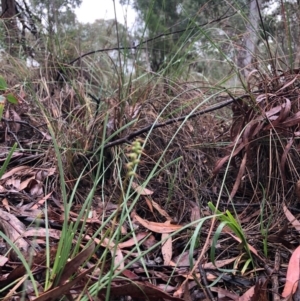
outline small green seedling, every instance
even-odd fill
[[[216,208],[210,201],[208,205],[214,214],[217,214],[217,219],[221,222],[217,229],[213,238],[211,249],[211,254],[210,254],[212,262],[214,263],[215,261],[215,253],[217,242],[222,231],[225,226],[229,227],[232,231],[241,241],[242,245],[244,248],[250,260],[253,262],[252,256],[244,233],[242,228],[238,222],[228,210],[226,210],[226,213],[223,213]],[[249,263],[246,264],[249,265]]]

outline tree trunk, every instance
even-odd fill
[[[299,29],[295,32],[297,32],[298,40],[297,38],[298,43],[296,43],[296,48],[297,50],[295,56],[295,63],[293,67],[294,68],[300,68],[300,1],[298,0],[295,8],[296,14],[296,19],[297,17],[295,24],[295,28],[297,25],[297,29]]]
[[[17,10],[15,0],[1,0],[1,4],[2,10],[1,18],[4,20],[4,24],[6,28],[6,39],[5,37],[7,51],[12,55],[14,55],[18,52],[19,36],[19,31],[16,18],[17,18]]]
[[[250,71],[254,69],[253,64],[254,64],[255,52],[258,39],[257,31],[259,24],[259,7],[257,7],[257,3],[260,7],[262,0],[250,0],[249,7],[249,12],[248,21],[246,27],[246,31],[243,36],[242,48],[239,52],[238,59],[238,66],[240,69],[242,74],[246,78]]]

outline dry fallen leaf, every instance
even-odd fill
[[[9,260],[8,257],[1,255],[0,256],[0,267],[3,267],[8,261]]]
[[[10,208],[9,203],[7,199],[8,198],[4,198],[2,201],[2,204],[7,211],[10,212]]]
[[[174,297],[163,291],[156,286],[148,282],[135,281],[130,283],[115,285],[110,286],[111,296],[115,297],[127,295],[133,298],[138,298],[141,300],[156,301],[160,300],[179,301],[184,301],[180,298]],[[108,288],[104,288],[99,291],[100,297],[105,296],[106,292]]]
[[[31,208],[35,209],[39,208],[40,205],[44,205],[44,204],[52,194],[52,192],[49,193],[45,196],[44,196]]]
[[[132,182],[132,187],[138,194],[143,195],[152,195],[153,193],[154,192],[150,190],[141,186],[134,182]]]
[[[300,246],[296,248],[296,249],[293,253],[290,259],[287,272],[286,281],[282,296],[285,297],[292,296],[290,295],[294,294],[297,288],[299,279],[300,279],[300,269],[299,271],[300,265]]]
[[[35,177],[37,180],[42,181],[48,177],[54,174],[56,170],[56,168],[50,168],[46,169],[40,169],[36,172]]]
[[[150,199],[146,197],[145,196],[145,200],[147,205],[149,209],[152,213],[154,212],[153,209],[152,203]]]
[[[59,298],[60,298],[66,294],[69,294],[71,288],[78,282],[82,281],[86,275],[96,268],[92,266],[69,281],[68,281],[64,284],[47,291],[43,293],[34,299],[36,301],[40,301],[55,300]]]
[[[49,237],[54,238],[58,240],[61,238],[62,234],[60,230],[52,229],[38,228],[33,228],[25,231],[23,234],[24,237],[36,237],[34,238],[41,237]]]
[[[116,268],[116,272],[118,271],[122,271],[124,268],[124,258],[121,250],[118,245],[117,245],[112,241],[107,238],[102,239],[102,240],[95,238],[94,237],[93,241],[97,244],[101,244],[101,246],[109,248],[110,251],[113,259],[114,259],[112,265]],[[88,234],[87,236],[86,234],[85,239],[90,240],[92,239]]]
[[[65,284],[69,279],[89,257],[93,254],[95,247],[95,243],[93,243],[85,249],[80,252],[76,256],[66,263],[60,278],[59,281],[59,286]]]
[[[167,212],[163,209],[161,207],[159,204],[152,200],[151,202],[153,207],[163,216],[168,220],[172,220],[172,219]]]
[[[127,269],[126,269],[122,271],[123,276],[124,276],[129,279],[137,279],[140,277],[133,272]]]
[[[168,284],[159,284],[158,283],[157,288],[162,290],[162,291],[170,293],[171,292],[175,290],[176,288]]]
[[[269,282],[264,279],[259,279],[256,283],[256,284],[246,291],[243,295],[238,298],[238,301],[265,301],[269,300],[268,296],[267,295],[267,282]]]
[[[30,169],[30,167],[28,166],[19,166],[17,167],[16,167],[7,172],[2,176],[0,180],[3,180],[10,177],[10,176],[15,175],[19,172],[24,170],[25,169]]]
[[[252,286],[251,288],[246,291],[243,295],[238,298],[238,301],[250,301],[252,300],[255,301],[252,299],[255,292],[255,286]]]
[[[172,238],[168,236],[170,235],[165,233],[163,233],[161,238],[162,242],[162,254],[164,261],[164,265],[169,265],[172,257]]]
[[[199,220],[200,220],[201,216],[200,215],[200,208],[198,204],[195,202],[191,201],[189,202],[191,206],[191,213],[190,218],[191,222],[193,222]],[[197,227],[197,224],[194,224],[194,227]]]
[[[21,126],[19,122],[21,121],[21,119],[19,115],[15,110],[11,109],[5,112],[5,118],[8,119],[15,121],[17,122],[10,122],[10,130],[11,130],[16,133],[20,130]]]
[[[237,257],[232,257],[234,258],[231,258],[223,260],[218,260],[213,263],[212,262],[204,263],[203,266],[204,269],[213,269],[220,268],[229,264],[237,260]]]
[[[254,254],[259,258],[262,260],[263,260],[260,256],[257,251],[252,245],[248,244],[247,245],[250,251]],[[233,237],[234,239],[240,243],[243,241],[238,237],[232,234],[228,228],[228,230],[225,228],[222,230],[227,233]]]
[[[40,182],[34,179],[32,179],[28,184],[27,189],[29,192],[31,196],[42,196],[43,194],[43,183]]]
[[[295,185],[295,193],[297,197],[298,201],[300,201],[300,181],[299,179]]]
[[[29,258],[29,256],[31,256],[36,253],[31,253],[30,246],[27,240],[24,239],[20,233],[25,233],[26,229],[25,225],[14,215],[4,211],[0,209],[0,225],[3,232],[8,236],[10,240],[14,242],[15,246],[21,251],[25,258]],[[18,254],[13,250],[12,249],[11,254],[13,260],[18,260]]]
[[[5,184],[6,184],[7,187],[10,187],[17,190],[18,192],[20,189],[20,179],[17,179],[13,177],[9,179],[8,179]]]
[[[154,246],[157,242],[154,235],[151,234],[146,240],[142,243],[144,247],[148,248],[148,249]]]
[[[300,230],[300,223],[288,209],[284,203],[283,204],[283,210],[286,216],[289,221],[299,233]]]
[[[170,263],[171,266],[181,267],[181,266],[185,267],[190,265],[190,261],[189,256],[190,255],[189,251],[184,251],[186,252],[181,253],[173,258],[173,259]]]
[[[135,211],[133,211],[131,215],[132,219],[135,221],[136,221],[142,225],[146,228],[154,232],[163,234],[164,233],[171,233],[176,231],[182,228],[184,226],[180,225],[177,225],[171,224],[168,222],[164,223],[150,222],[143,219],[139,216],[137,215]]]
[[[141,240],[146,237],[146,236],[150,234],[146,232],[141,232],[136,234],[136,237],[132,237],[132,238],[124,242],[118,244],[118,246],[120,249],[125,248],[127,248],[137,244],[137,242]]]
[[[26,188],[27,188],[27,187],[31,181],[36,177],[33,176],[31,177],[30,177],[25,180],[21,182],[19,189],[21,191]]]

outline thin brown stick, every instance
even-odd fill
[[[173,119],[170,119],[163,123],[154,123],[134,132],[124,137],[105,144],[104,149],[124,143],[129,141],[136,137],[141,135],[151,130],[159,128],[178,122],[185,120],[191,119],[191,118],[202,115],[206,113],[211,112],[224,107],[232,103],[236,100],[244,97],[249,95],[247,94],[244,95],[237,98],[228,99],[224,101],[217,104],[211,106],[205,109],[190,115],[181,116]]]
[[[18,145],[20,149],[21,150],[23,151],[24,150],[16,135],[10,128],[9,123],[5,121],[6,123],[6,127],[7,133],[8,133],[13,136]]]
[[[279,285],[278,274],[280,267],[280,252],[277,248],[275,255],[275,261],[273,274],[271,278],[272,280],[272,297],[273,301],[280,301],[279,289]]]
[[[212,301],[216,301],[216,300],[213,295],[211,290],[210,290],[206,275],[206,273],[203,268],[202,265],[202,263],[201,260],[198,266],[198,268],[200,273],[201,279],[204,285],[206,296],[207,294],[207,298],[208,298]]]
[[[32,128],[44,137],[45,135],[36,127],[25,121],[24,121],[9,119],[3,117],[2,116],[1,121],[5,121],[7,123],[9,122],[14,123],[21,124]],[[41,126],[46,125],[48,124],[44,124]]]

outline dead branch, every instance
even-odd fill
[[[249,96],[249,94],[245,94],[237,98],[234,98],[228,99],[217,104],[211,106],[205,109],[189,115],[182,116],[172,119],[170,119],[163,123],[154,123],[134,132],[122,138],[115,140],[104,145],[104,149],[124,143],[129,141],[136,137],[149,131],[152,130],[166,126],[174,123],[186,120],[202,115],[206,113],[211,112],[224,107],[243,97]]]

